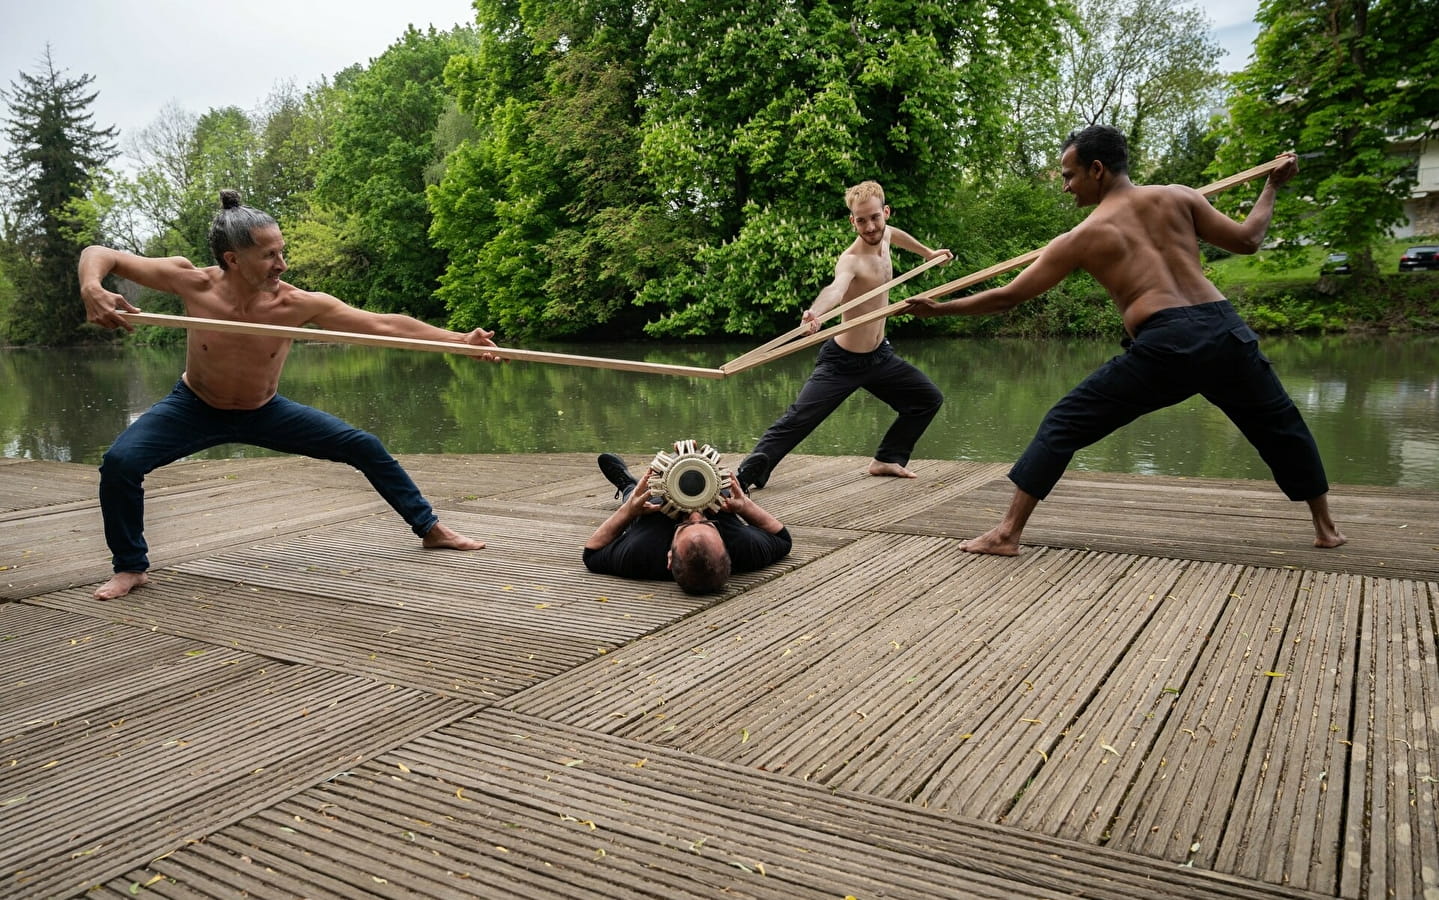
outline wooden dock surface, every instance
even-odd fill
[[[0,896],[650,898],[1319,897],[1439,899],[1439,663],[1439,492],[1336,486],[1330,502],[1349,544],[1317,551],[1306,511],[1266,483],[1070,473],[1033,518],[1019,559],[972,556],[957,545],[995,522],[1011,491],[1003,465],[916,460],[916,481],[867,478],[859,457],[790,457],[756,499],[792,528],[795,552],[778,566],[734,578],[723,596],[689,598],[671,583],[626,581],[587,573],[579,548],[616,503],[592,456],[416,456],[402,459],[449,526],[489,542],[482,552],[427,551],[353,470],[300,458],[179,462],[147,480],[152,583],[108,604],[89,595],[109,575],[92,467],[0,458],[0,861]]]

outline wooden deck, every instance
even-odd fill
[[[968,556],[956,544],[992,524],[1010,494],[1003,465],[917,460],[918,481],[868,479],[858,458],[791,457],[757,499],[792,527],[796,552],[771,570],[735,578],[724,597],[691,599],[671,585],[591,576],[580,563],[580,545],[615,504],[590,455],[407,457],[404,461],[449,524],[490,544],[479,553],[427,552],[352,470],[300,458],[182,462],[148,481],[153,583],[118,602],[96,603],[89,592],[108,575],[92,467],[0,459],[0,893],[0,897],[118,896],[650,898],[1227,897],[1439,898],[1439,664],[1439,493],[1336,487],[1331,503],[1350,544],[1316,551],[1305,511],[1268,484],[1070,473],[1036,515],[1019,559]]]

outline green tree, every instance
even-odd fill
[[[338,92],[324,79],[304,92],[299,92],[292,83],[282,84],[274,90],[264,104],[256,122],[257,146],[253,164],[252,180],[255,194],[251,204],[268,212],[284,226],[297,221],[305,214],[308,197],[314,188],[322,155],[330,144],[330,133],[338,105]]]
[[[425,174],[435,160],[435,129],[447,105],[443,74],[450,57],[474,46],[474,29],[458,28],[449,32],[409,30],[395,43],[343,86],[328,144],[321,157],[312,201],[315,216],[333,223],[332,233],[341,245],[341,255],[353,264],[327,270],[317,286],[373,310],[404,312],[425,319],[443,318],[443,304],[435,295],[446,257],[430,240],[431,215],[426,202]]]
[[[445,177],[430,192],[435,241],[449,251],[450,263],[441,287],[455,327],[494,326],[507,335],[566,335],[607,323],[611,328],[638,317],[630,302],[667,254],[671,228],[637,164],[644,47],[649,28],[646,8],[624,3],[526,3],[519,23],[509,23],[520,11],[504,4],[479,4],[482,39],[475,52],[452,62],[447,79],[474,126],[445,164]]]
[[[1054,32],[1049,4],[1027,0],[1001,4],[731,2],[628,4],[488,0],[479,4],[482,45],[474,55],[452,63],[448,78],[462,108],[475,113],[478,136],[457,148],[431,198],[437,239],[451,254],[443,290],[455,326],[481,324],[542,335],[601,327],[628,331],[645,314],[650,334],[769,333],[828,277],[833,256],[844,244],[843,188],[864,178],[882,179],[906,229],[940,242],[965,168],[986,169],[1003,147],[1003,82],[1044,55]]]
[[[1432,0],[1371,3],[1366,0],[1339,0],[1319,5],[1288,0],[1265,0],[1256,16],[1261,28],[1250,64],[1230,80],[1234,94],[1218,160],[1227,169],[1246,168],[1287,149],[1302,155],[1300,173],[1279,198],[1272,234],[1294,245],[1306,240],[1348,251],[1355,266],[1373,272],[1373,247],[1393,226],[1403,221],[1403,204],[1414,182],[1415,158],[1392,152],[1394,138],[1435,137],[1439,94],[1439,18]]]
[[[165,105],[154,121],[126,138],[126,152],[135,164],[134,175],[117,180],[116,192],[128,214],[114,236],[119,244],[132,252],[163,252],[165,248],[182,246],[177,234],[181,229],[188,197],[198,176],[193,145],[197,117],[173,102]]]
[[[1183,184],[1194,188],[1202,187],[1211,180],[1207,174],[1212,168],[1220,142],[1218,135],[1209,124],[1203,124],[1196,120],[1185,124],[1178,134],[1172,137],[1166,150],[1159,155],[1159,161],[1145,178],[1146,182],[1160,184]]]
[[[748,3],[716,2],[663,4],[647,49],[654,91],[647,99],[641,160],[667,207],[679,210],[702,248],[665,278],[648,283],[638,299],[663,313],[648,329],[655,334],[769,333],[790,322],[830,274],[830,263],[844,241],[842,193],[846,186],[869,177],[883,182],[898,225],[931,243],[946,244],[962,174],[991,171],[1004,150],[1007,115],[1004,87],[1015,71],[1029,71],[1054,44],[1055,22],[1050,3]]]
[[[208,243],[209,223],[219,207],[218,192],[229,187],[240,192],[245,201],[263,209],[265,197],[257,197],[256,165],[260,156],[254,125],[247,113],[234,106],[208,110],[199,117],[174,104],[168,104],[157,119],[130,139],[130,154],[139,165],[133,178],[120,179],[116,189],[120,204],[127,207],[132,217],[118,231],[124,243],[151,256],[181,255],[202,266],[213,263]]]
[[[86,91],[94,76],[66,77],[56,67],[48,46],[36,74],[21,72],[9,91],[0,91],[10,110],[4,130],[11,146],[5,158],[6,180],[13,199],[14,239],[6,268],[17,298],[4,322],[7,338],[20,343],[58,344],[76,340],[78,326],[84,322],[84,307],[79,298],[76,266],[81,248],[95,236],[82,233],[84,222],[75,220],[75,201],[85,198],[106,162],[115,156],[115,128],[98,129],[88,108],[98,93]]]
[[[1223,78],[1217,64],[1222,50],[1208,34],[1210,25],[1201,9],[1179,0],[1077,0],[1075,20],[1062,20],[1063,45],[1050,76],[1018,78],[1011,82],[1016,111],[1011,142],[1016,172],[1027,173],[1053,166],[1062,140],[1070,130],[1093,124],[1112,125],[1125,133],[1130,147],[1132,172],[1144,182],[1167,150],[1189,130],[1206,126],[1212,107],[1218,105]]]

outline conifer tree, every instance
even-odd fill
[[[84,318],[84,308],[78,293],[76,266],[81,248],[99,237],[88,232],[76,210],[107,162],[115,157],[115,128],[97,128],[89,108],[98,92],[86,91],[94,78],[89,74],[70,79],[56,66],[48,45],[36,73],[21,72],[8,91],[0,92],[10,111],[3,123],[10,147],[4,158],[4,180],[11,198],[14,227],[6,268],[15,288],[15,300],[1,325],[8,339],[17,343],[56,344],[73,341]]]

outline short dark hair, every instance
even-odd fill
[[[686,594],[696,595],[714,593],[723,589],[731,573],[732,567],[731,557],[721,541],[711,543],[699,542],[685,542],[683,553],[679,544],[673,547],[670,563],[672,577]],[[716,544],[720,547],[717,553],[713,549]]]
[[[268,227],[277,227],[277,221],[268,214],[242,203],[240,195],[236,190],[220,190],[221,209],[212,219],[208,237],[213,257],[222,270],[228,268],[223,256],[225,252],[254,246],[253,230]]]
[[[1069,133],[1061,148],[1061,154],[1071,146],[1075,147],[1078,160],[1085,167],[1095,160],[1100,161],[1112,174],[1127,174],[1129,162],[1126,137],[1117,128],[1105,125],[1092,125]]]

